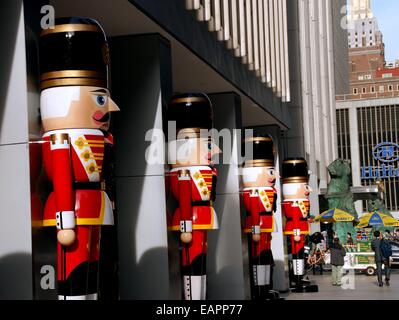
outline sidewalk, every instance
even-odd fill
[[[344,289],[341,287],[336,287],[331,285],[331,272],[326,272],[323,276],[317,275],[309,275],[310,280],[319,285],[319,293],[306,293],[300,294],[296,293],[292,293],[282,296],[287,300],[399,300],[399,270],[391,270],[391,276],[390,287],[386,287],[384,282],[384,287],[379,287],[378,285],[376,276],[368,276],[361,274],[357,274],[351,278],[354,282],[348,281],[345,287],[349,287],[348,289]]]

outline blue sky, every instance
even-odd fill
[[[399,12],[399,0],[372,0],[372,10],[378,21],[379,27],[382,32],[384,36],[386,60],[389,61],[394,61],[395,59],[399,59],[399,20],[398,16]]]

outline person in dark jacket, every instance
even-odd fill
[[[331,259],[332,271],[332,285],[335,286],[341,286],[342,270],[342,268],[344,264],[344,258],[346,254],[346,252],[342,245],[341,246],[340,242],[338,237],[334,238],[333,242],[330,248]]]
[[[382,239],[382,233],[381,235],[380,231],[375,231],[374,234],[374,238],[372,241],[371,246],[372,250],[375,252],[375,260],[377,268],[377,271],[378,283],[381,288],[383,286],[382,273],[382,264],[384,264],[385,274],[385,278],[386,286],[390,286],[390,274],[389,257],[388,259],[384,258],[381,252],[381,242],[385,240]]]

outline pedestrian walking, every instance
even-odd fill
[[[381,287],[383,286],[382,273],[382,265],[384,265],[385,276],[385,280],[386,286],[390,286],[390,258],[392,255],[392,250],[391,246],[387,240],[384,240],[380,231],[374,231],[374,238],[371,244],[372,249],[375,254],[375,260],[377,268],[378,285]]]
[[[346,254],[346,252],[339,240],[337,237],[333,239],[333,242],[330,248],[331,259],[332,271],[332,285],[335,286],[341,286],[342,270],[342,268],[344,264],[344,258]]]

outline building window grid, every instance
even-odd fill
[[[337,129],[338,143],[339,149],[338,147],[339,158],[343,159],[348,160],[350,161],[351,157],[350,156],[350,148],[349,117],[349,113],[348,109],[339,109],[341,110],[337,110]]]
[[[399,141],[399,106],[395,106],[397,107],[394,110],[395,116],[394,114],[395,124],[395,131],[394,129],[395,135],[395,141]],[[399,208],[399,200],[397,196],[396,198],[397,204],[396,208]],[[395,179],[399,184],[399,178],[395,178]],[[399,192],[399,187],[398,185],[398,190],[395,190]],[[398,194],[397,192],[396,195]]]
[[[385,121],[385,128],[389,128],[389,133],[390,137],[388,137],[388,132],[386,132],[386,141],[398,141],[393,139],[393,131],[394,130],[392,118],[392,109],[387,106],[384,111]],[[397,199],[396,186],[397,182],[395,177],[392,180],[392,186],[394,190],[390,192],[391,197],[390,202],[391,200],[391,207],[397,208]],[[387,112],[389,113],[387,116]]]
[[[348,112],[344,114],[345,120],[345,130],[346,148],[346,155],[345,159],[350,161],[351,157],[350,150],[351,145],[350,142],[350,129],[349,116],[349,112]]]
[[[399,130],[398,126],[399,118],[399,105],[393,106],[383,106],[360,108],[358,110],[359,137],[360,149],[360,154],[361,164],[367,166],[379,166],[382,165],[371,156],[374,146],[379,143],[389,141],[398,142],[398,136]],[[399,211],[397,190],[399,190],[399,178],[390,178],[383,181],[385,189],[385,203],[388,209],[392,211]],[[375,181],[369,180],[363,180],[363,185],[370,185],[375,184]],[[368,211],[367,201],[364,201],[364,208]]]

